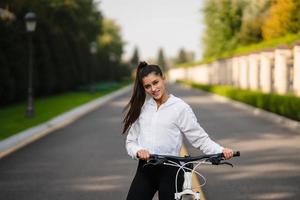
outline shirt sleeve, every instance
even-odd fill
[[[137,160],[137,152],[142,149],[138,144],[139,124],[138,126],[137,120],[135,123],[133,123],[128,132],[128,134],[126,140],[126,148],[128,155],[130,155],[132,158]]]
[[[223,147],[218,144],[212,140],[211,140],[209,136],[197,121],[197,119],[191,108],[188,105],[180,112],[178,121],[180,130],[181,130],[188,140],[195,148],[200,149],[203,153],[208,154],[213,154],[220,153],[223,151]]]

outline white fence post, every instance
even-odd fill
[[[233,57],[232,60],[232,80],[233,86],[238,87],[239,87],[239,58],[237,57]]]
[[[273,88],[273,78],[274,72],[273,74],[274,66],[274,51],[272,50],[267,50],[260,53],[260,86],[262,91],[266,93],[268,93],[272,92]]]
[[[218,63],[219,62],[215,61],[213,62],[212,62],[210,66],[211,68],[210,74],[211,76],[211,83],[214,85],[218,84],[219,79],[218,78]]]
[[[255,53],[254,54],[250,54],[248,57],[249,65],[249,85],[250,89],[256,90],[259,89],[260,85],[260,79],[259,75],[260,71],[259,58],[259,54]]]
[[[285,94],[289,91],[290,87],[290,78],[289,60],[292,56],[292,51],[286,46],[279,46],[279,47],[275,49],[275,60],[274,79],[274,87],[276,92],[280,94]]]
[[[232,58],[229,58],[225,60],[225,85],[233,85],[232,74]]]
[[[293,63],[294,67],[293,80],[293,89],[296,95],[299,96],[300,96],[300,42],[296,42],[293,51],[294,62]]]
[[[240,75],[239,80],[240,78],[240,87],[243,89],[248,89],[249,85],[249,69],[247,56],[241,56],[240,59],[239,65]]]

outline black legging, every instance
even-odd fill
[[[139,162],[136,174],[133,180],[127,196],[127,200],[152,200],[152,199],[157,190],[158,194],[160,200],[174,200],[175,186],[175,179],[178,168],[170,166],[163,165],[151,166],[153,165],[148,165],[144,167],[145,161],[139,161]],[[182,191],[183,179],[183,174],[182,169],[178,176],[178,191]]]

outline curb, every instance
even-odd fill
[[[48,121],[41,124],[25,130],[14,135],[0,142],[0,159],[31,143],[56,130],[66,126],[70,124],[82,116],[96,109],[105,103],[131,90],[131,84],[114,92],[91,101],[87,103],[73,109],[57,116],[53,118]]]
[[[263,117],[264,118],[275,123],[279,124],[288,129],[295,132],[300,133],[300,122],[296,121],[280,115],[255,107],[241,102],[233,100],[223,96],[201,90],[200,91],[209,95],[215,100],[219,102],[224,102],[228,103],[237,108],[239,108],[249,112],[257,116]],[[185,87],[196,89],[190,86],[184,85],[184,87]]]
[[[300,122],[293,120],[290,119],[271,112],[266,111],[259,108],[254,107],[250,105],[232,100],[215,94],[211,94],[213,98],[214,99],[220,102],[227,102],[233,105],[234,107],[242,109],[252,113],[253,114],[264,118],[268,120],[276,123],[281,125],[290,130],[293,131],[300,133]]]

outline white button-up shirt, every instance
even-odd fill
[[[206,154],[221,153],[223,149],[220,145],[211,140],[209,136],[197,121],[196,117],[189,105],[179,98],[172,95],[170,95],[166,102],[160,105],[158,109],[155,100],[152,98],[146,101],[142,108],[140,116],[130,128],[126,139],[126,147],[128,154],[136,160],[137,152],[142,149],[148,150],[152,154],[171,155],[178,156],[182,145],[182,134],[184,134],[188,140],[194,147],[199,149]]]

